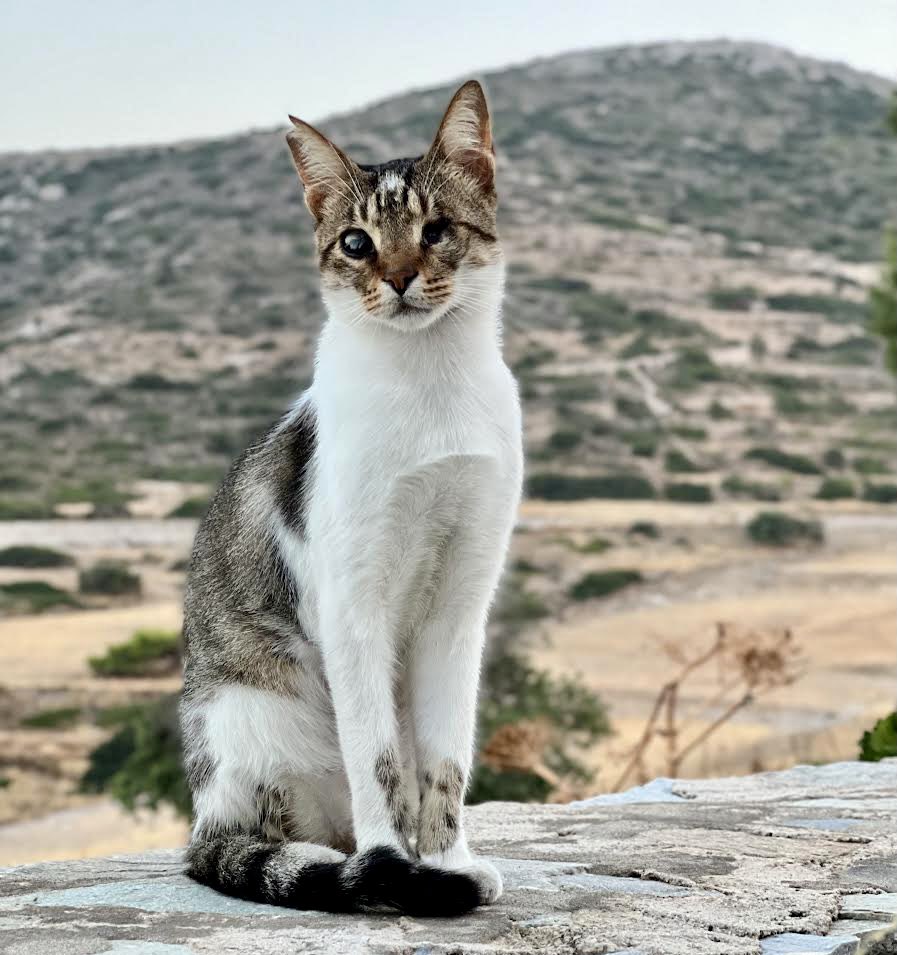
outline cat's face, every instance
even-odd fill
[[[473,81],[462,86],[450,104],[431,148],[422,158],[397,160],[378,166],[359,166],[311,126],[291,117],[294,127],[286,138],[305,189],[305,200],[316,221],[315,234],[324,295],[333,315],[351,323],[380,322],[405,332],[426,328],[455,307],[474,305],[500,278],[500,269],[484,269],[502,260],[497,238],[493,146],[488,111],[481,87]]]

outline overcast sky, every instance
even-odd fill
[[[131,144],[213,136],[282,123],[288,111],[312,120],[408,89],[436,84],[515,62],[578,48],[660,40],[724,37],[765,40],[817,57],[838,60],[897,79],[897,0],[542,0],[382,0],[378,3],[325,0],[52,0],[0,0],[0,150]]]

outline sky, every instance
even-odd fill
[[[217,136],[284,123],[288,111],[312,121],[412,88],[436,85],[506,65],[573,49],[674,39],[729,38],[769,41],[808,55],[840,61],[897,79],[897,0],[542,0],[383,0],[379,3],[325,0],[84,0],[0,0],[0,151],[155,143]]]

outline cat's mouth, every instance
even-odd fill
[[[393,308],[393,317],[409,314],[413,314],[417,315],[424,314],[430,311],[430,308],[412,304],[401,299]]]

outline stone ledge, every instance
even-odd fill
[[[845,763],[720,780],[658,780],[630,791],[563,806],[490,804],[469,810],[470,841],[502,869],[507,892],[497,905],[451,921],[382,916],[341,916],[279,909],[228,899],[181,876],[179,851],[22,866],[0,871],[0,951],[6,955],[271,955],[285,953],[408,955],[600,955],[788,955],[884,955],[897,952],[897,759],[876,764]]]

